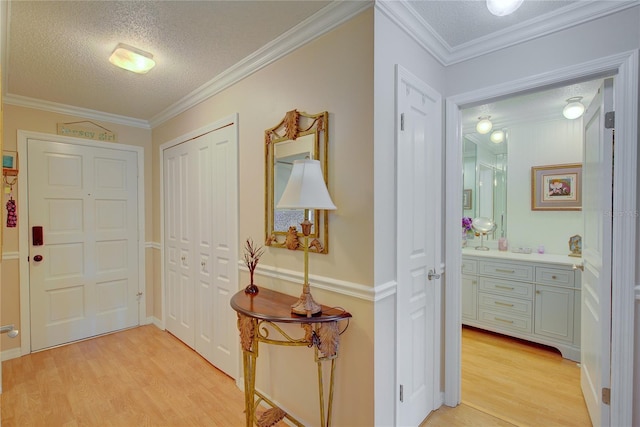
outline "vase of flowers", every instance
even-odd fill
[[[250,274],[250,284],[245,287],[244,293],[251,295],[255,295],[259,293],[259,289],[254,283],[254,272],[256,268],[260,258],[264,252],[264,248],[261,246],[256,246],[251,238],[247,238],[245,242],[244,249],[244,260]]]
[[[467,245],[467,240],[473,238],[472,219],[473,218],[467,217],[462,217],[462,247],[466,247]]]

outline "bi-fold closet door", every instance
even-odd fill
[[[236,350],[235,318],[228,301],[238,287],[232,270],[237,262],[237,231],[236,220],[237,210],[237,168],[235,127],[229,126],[165,149],[163,153],[164,237],[165,328],[199,353],[214,365],[235,378],[237,361]]]

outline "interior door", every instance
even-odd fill
[[[434,201],[440,200],[439,189],[441,185],[441,96],[412,75],[398,67],[397,103],[400,117],[397,148],[397,256],[397,367],[400,399],[397,424],[405,426],[419,425],[435,407],[436,391],[439,386],[439,367],[436,355],[440,355],[439,348],[439,275],[434,274],[439,267],[439,249],[442,226],[439,213],[440,205]]]
[[[583,246],[582,303],[581,348],[581,386],[593,426],[609,426],[610,414],[609,405],[603,401],[604,390],[610,388],[611,319],[611,271],[612,213],[613,130],[605,128],[605,113],[613,110],[613,79],[606,79],[584,115],[583,202],[584,225]]]
[[[236,317],[230,305],[230,299],[237,289],[237,142],[235,126],[225,126],[164,150],[164,262],[166,302],[166,329],[195,350],[211,363],[232,377],[237,376],[237,334],[235,328]]]
[[[27,145],[28,154],[29,236],[30,253],[29,274],[32,351],[138,325],[138,276],[139,266],[138,251],[137,152],[48,141],[29,139]]]

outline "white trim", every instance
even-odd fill
[[[22,356],[21,348],[20,347],[16,347],[11,349],[5,350],[3,350],[0,354],[1,361],[5,362],[4,361],[13,359],[18,358]]]
[[[150,249],[162,250],[162,246],[160,242],[145,242],[145,248]]]
[[[2,261],[14,260],[19,259],[20,253],[18,252],[3,252],[2,255]]]
[[[373,287],[351,282],[336,279],[329,277],[309,274],[309,278],[315,288],[321,289],[335,293],[371,302],[376,302],[396,293],[396,282],[392,281]],[[258,265],[256,272],[259,275],[292,283],[302,283],[304,278],[302,272],[284,269],[268,265]],[[239,270],[249,272],[241,259],[238,263]]]
[[[635,299],[639,301],[640,301],[640,286],[636,286],[635,289]]]
[[[636,212],[637,142],[638,51],[634,50],[542,74],[475,91],[453,96],[447,99],[446,114],[446,165],[446,194],[460,194],[462,187],[461,165],[462,155],[460,128],[462,107],[512,93],[547,86],[569,83],[573,81],[616,74],[615,86],[616,122],[614,212]],[[635,280],[636,250],[635,244],[636,234],[635,215],[614,215],[613,222],[611,384],[612,388],[611,425],[631,425],[633,412],[633,381],[634,363],[633,354],[634,332],[634,305],[633,284]],[[454,238],[446,248],[446,260],[448,275],[445,300],[449,301],[445,311],[445,360],[450,361],[445,368],[445,405],[454,406],[460,402],[460,358],[461,322],[460,307],[461,253],[458,240]],[[461,210],[461,197],[448,197],[446,201],[446,218],[459,218]],[[459,220],[451,220],[446,223],[447,236],[459,236]]]
[[[19,243],[20,296],[21,350],[22,354],[29,354],[31,350],[31,338],[29,283],[29,267],[28,258],[29,254],[28,229],[28,189],[27,178],[28,174],[27,145],[28,139],[35,139],[123,151],[132,151],[137,154],[138,182],[137,192],[138,210],[138,257],[139,261],[138,276],[138,291],[146,293],[146,263],[144,247],[145,216],[144,193],[144,151],[143,147],[124,144],[117,144],[29,131],[17,130],[17,146],[19,158],[24,159],[21,165],[21,172],[18,176],[18,185],[20,189],[18,196],[18,202],[21,207],[18,211]],[[143,324],[146,317],[146,298],[139,298],[138,324]]]
[[[246,77],[281,58],[307,43],[328,32],[371,6],[371,2],[351,1],[343,1],[341,2],[333,2],[272,41],[204,84],[150,119],[150,123],[153,128],[215,95]]]
[[[3,98],[3,102],[6,104],[35,109],[90,119],[145,129],[151,129],[149,123],[145,120],[137,119],[115,114],[108,113],[69,105],[12,94],[6,94]]]
[[[377,9],[383,13],[396,24],[421,46],[430,53],[444,66],[455,64],[461,62],[547,35],[630,8],[638,5],[638,1],[582,1],[573,3],[555,10],[549,13],[506,28],[462,44],[452,47],[406,2],[396,1],[379,0],[375,3]]]

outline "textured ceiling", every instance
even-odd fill
[[[10,4],[10,33],[8,39],[8,69],[7,91],[12,94],[147,120],[327,5],[326,1],[41,1],[15,1]],[[120,41],[152,53],[157,64],[147,75],[138,75],[113,66],[106,60]]]
[[[110,120],[124,118],[143,126],[151,126],[199,101],[198,96],[206,97],[208,85],[244,71],[243,64],[257,64],[256,55],[260,52],[273,52],[279,44],[293,48],[372,4],[372,0],[342,1],[298,0],[294,1],[250,0],[216,1],[12,1],[0,0],[0,7],[7,7],[7,33],[0,34],[7,45],[2,54],[4,76],[3,93],[5,102],[41,108],[72,107],[75,115],[94,113],[102,114]],[[422,26],[412,30],[431,35],[429,43],[438,44],[439,53],[456,55],[455,61],[481,54],[488,45],[494,50],[504,46],[503,41],[513,44],[587,20],[611,10],[619,10],[625,4],[638,5],[640,0],[580,1],[526,0],[512,16],[498,18],[488,13],[484,1],[392,1],[379,2],[379,8],[399,8],[418,19]],[[139,75],[113,67],[107,60],[117,43],[125,43],[152,53],[158,65],[146,75]],[[435,56],[445,64],[448,60]]]

